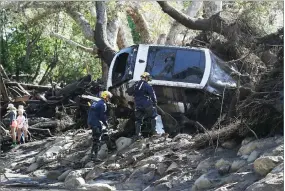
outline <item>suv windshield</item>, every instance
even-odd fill
[[[147,66],[146,71],[150,73],[154,80],[161,80],[182,82],[199,84],[203,78],[205,67],[205,55],[203,51],[199,50],[187,49],[168,47],[160,47],[150,46],[148,53]]]

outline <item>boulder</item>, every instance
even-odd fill
[[[223,159],[223,158],[219,160],[218,160],[215,165],[216,168],[218,169],[224,166],[232,165],[230,164],[232,163],[228,161]]]
[[[257,151],[252,151],[250,155],[248,156],[247,161],[248,162],[250,163],[256,160],[260,153]]]
[[[158,168],[157,166],[157,171],[159,175],[163,175],[167,169],[168,167],[169,166],[163,163],[159,163]]]
[[[85,166],[85,168],[90,168],[94,167],[94,163],[95,162],[92,161],[88,162]]]
[[[57,170],[52,170],[54,171],[49,171],[46,176],[47,176],[48,179],[53,180],[57,180],[58,178],[62,173],[61,172]]]
[[[92,180],[100,176],[100,174],[101,174],[107,170],[104,168],[99,167],[95,166],[92,170],[88,172],[85,178],[87,180]]]
[[[72,177],[68,178],[68,176],[65,180],[65,184],[64,182],[66,188],[71,189],[75,189],[81,187],[85,184],[85,180],[81,177]]]
[[[232,163],[230,171],[231,170],[233,172],[237,171],[238,170],[246,164],[246,161],[244,160],[236,160]]]
[[[245,191],[279,191],[284,190],[284,181],[283,172],[278,172],[280,173],[271,173],[267,174],[267,176],[259,181],[254,183],[248,187],[247,187]]]
[[[28,167],[27,172],[32,172],[36,170],[37,168],[38,170],[39,164],[38,163],[34,163],[32,164]]]
[[[132,139],[124,137],[120,137],[120,138],[116,140],[116,142],[117,150],[120,151],[129,146],[130,144],[131,146],[132,140]]]
[[[262,156],[254,161],[254,168],[255,172],[263,176],[265,176],[267,174],[274,168],[283,161],[283,157],[279,156]]]
[[[237,146],[237,142],[233,140],[231,141],[227,141],[221,144],[222,147],[228,149],[232,149],[236,147]]]
[[[164,161],[165,157],[161,155],[153,155],[155,156],[151,156],[140,161],[135,165],[138,166],[142,166],[146,164],[156,164]]]
[[[64,148],[60,146],[54,146],[52,147],[46,151],[45,156],[48,157],[52,157],[56,155],[58,155],[58,153]]]
[[[220,182],[221,178],[218,172],[219,171],[210,171],[209,173],[201,175],[195,182],[192,188],[192,190],[194,190],[209,189],[214,187]]]
[[[60,181],[64,181],[68,175],[72,170],[66,170],[65,172],[60,175],[57,179]]]
[[[255,140],[246,144],[242,145],[238,152],[238,153],[239,156],[244,155],[248,155],[253,151],[258,149],[260,150],[264,150],[269,149],[276,146],[280,145],[281,139],[280,137],[270,137],[270,138]]]
[[[98,152],[98,157],[101,159],[103,159],[107,157],[108,153],[108,149],[106,144],[103,144]]]
[[[196,169],[197,170],[201,171],[205,173],[209,171],[208,170],[214,167],[215,166],[216,158],[214,157],[210,157],[204,160],[199,163]]]
[[[271,149],[263,154],[263,156],[283,156],[284,154],[284,145],[282,144],[283,145],[278,145],[278,146],[272,149]]]
[[[33,175],[34,176],[38,178],[42,178],[47,176],[45,175],[49,172],[46,170],[45,170],[39,169],[41,170],[37,170],[32,173]]]
[[[170,166],[168,167],[166,171],[167,173],[172,172],[178,169],[179,169],[179,168],[176,162],[172,162]]]
[[[247,144],[250,143],[250,142],[255,140],[255,138],[253,137],[246,137],[242,142],[241,144],[242,146]]]

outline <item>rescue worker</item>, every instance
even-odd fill
[[[144,72],[141,76],[141,80],[137,82],[134,86],[134,91],[135,111],[135,134],[136,134],[135,138],[136,140],[141,138],[141,129],[143,122],[143,120],[148,118],[152,121],[150,123],[151,133],[152,135],[156,134],[156,128],[155,130],[156,124],[156,119],[157,113],[156,109],[157,103],[157,99],[154,91],[152,87],[148,82],[151,81],[151,77],[149,73],[148,72]]]
[[[112,94],[108,91],[104,91],[100,94],[102,99],[98,101],[94,101],[90,107],[88,114],[88,126],[90,126],[92,130],[92,134],[93,142],[91,152],[91,158],[92,160],[101,161],[98,157],[98,152],[100,148],[100,143],[103,129],[102,124],[106,126],[106,128],[108,128],[106,112],[107,112],[107,107],[106,103],[109,101],[112,96]]]

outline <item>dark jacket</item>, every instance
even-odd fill
[[[135,106],[138,108],[142,108],[157,104],[157,99],[154,91],[151,85],[149,85],[146,81],[142,80],[141,80],[135,84],[134,89],[134,94]]]
[[[11,110],[9,114],[10,126],[15,119],[16,121],[16,112],[12,111]]]
[[[101,99],[100,101],[96,102],[95,100],[90,107],[90,108],[88,112],[88,120],[87,122],[92,128],[97,127],[102,128],[100,121],[105,125],[107,126],[107,119],[106,114],[107,110],[107,106],[104,100]]]

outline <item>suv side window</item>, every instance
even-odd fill
[[[205,55],[203,51],[178,48],[166,47],[157,47],[151,46],[149,49],[147,66],[146,71],[150,73],[153,77],[153,79],[158,80],[174,81],[179,82],[194,83],[199,84],[203,77],[205,69]]]

